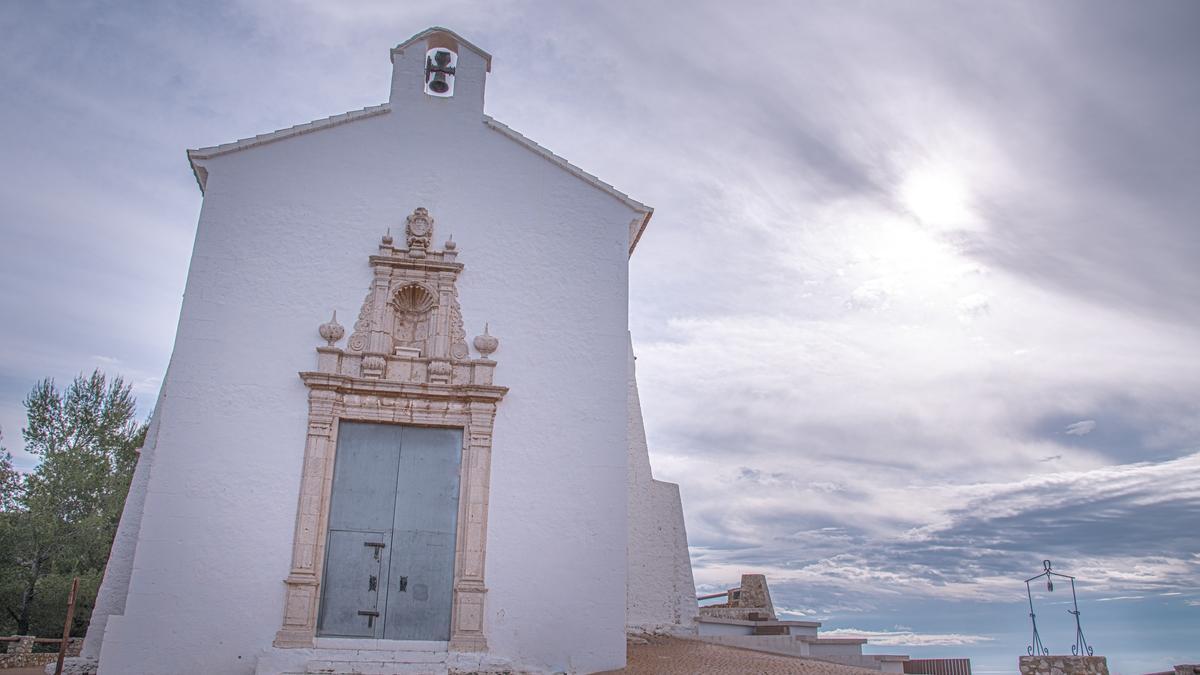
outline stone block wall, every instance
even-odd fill
[[[0,669],[21,668],[35,668],[57,661],[57,652],[33,652],[36,636],[13,636],[20,637],[18,641],[5,643],[8,647],[4,653],[0,653]],[[83,642],[83,638],[71,638],[68,644],[67,656],[78,656]]]
[[[1045,655],[1047,656],[1022,656],[1019,660],[1019,667],[1021,675],[1109,675],[1106,657],[1098,656]]]

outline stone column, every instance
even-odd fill
[[[465,522],[460,523],[460,548],[456,566],[454,615],[450,647],[451,651],[485,651],[487,646],[483,623],[486,588],[484,578],[490,474],[491,435],[496,404],[489,402],[471,402],[470,407],[471,422],[466,431],[467,441],[463,459],[465,484],[463,491]]]
[[[328,511],[326,502],[332,480],[334,417],[335,392],[313,388],[309,394],[310,413],[298,507],[298,515],[294,538],[292,564],[286,583],[285,613],[283,626],[277,634],[274,644],[280,647],[311,647],[314,640],[324,542],[318,535],[325,530],[322,521]]]

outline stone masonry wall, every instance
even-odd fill
[[[57,652],[33,652],[35,636],[18,636],[20,641],[7,643],[7,651],[0,654],[0,669],[21,668],[35,668],[57,661]],[[68,656],[78,656],[83,642],[83,638],[70,638],[66,652]]]
[[[1106,658],[1102,656],[1086,656],[1048,655],[1046,656],[1022,656],[1019,660],[1020,675],[1109,675]]]

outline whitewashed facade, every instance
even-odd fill
[[[627,330],[628,259],[652,211],[483,114],[484,87],[491,56],[448,30],[430,28],[392,50],[393,74],[389,103],[189,154],[204,197],[173,354],[83,650],[104,675],[151,673],[456,672],[503,670],[582,673],[622,667],[628,630],[690,631],[696,611],[677,488],[650,477]],[[463,428],[451,618],[448,640],[328,637],[318,628],[339,424],[349,421]],[[436,50],[452,51],[449,97],[428,92]]]

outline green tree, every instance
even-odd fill
[[[14,468],[11,454],[2,446],[3,432],[0,428],[0,513],[7,512],[16,507],[23,490],[23,480],[21,474]]]
[[[41,460],[35,470],[25,476],[12,508],[5,507],[0,522],[0,602],[17,633],[54,631],[53,616],[63,614],[54,608],[61,593],[65,601],[64,580],[79,574],[94,596],[114,536],[146,426],[135,421],[136,407],[129,387],[119,376],[110,381],[98,370],[86,377],[81,375],[62,393],[49,378],[36,384],[24,402],[29,424],[23,431],[27,451]],[[83,598],[86,607],[95,598]]]

